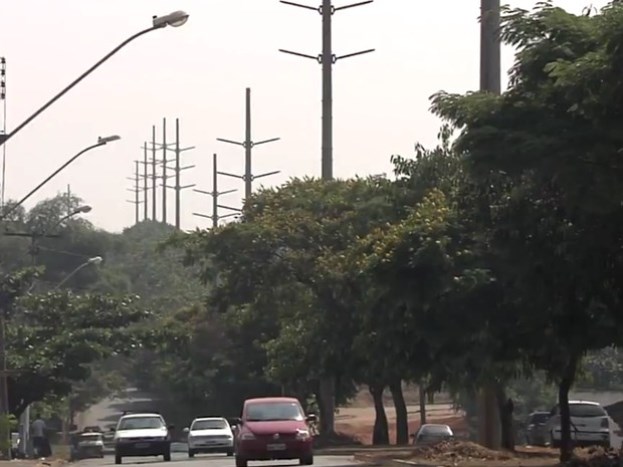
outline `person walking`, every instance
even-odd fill
[[[39,413],[36,417],[31,426],[31,432],[33,443],[34,452],[36,457],[48,457],[51,453],[50,446],[46,434],[46,429],[47,429],[45,421],[44,421]]]

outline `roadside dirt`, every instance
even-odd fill
[[[458,467],[552,467],[559,466],[558,451],[547,448],[519,447],[515,453],[504,451],[493,451],[471,442],[454,441],[427,447],[421,447],[395,451],[376,451],[357,456],[358,458],[381,464],[385,461],[401,461],[411,463],[439,466]],[[615,465],[620,466],[618,454],[611,450],[607,451],[600,448],[592,448],[590,449],[577,449],[574,454],[574,459],[566,466],[579,467],[611,467]]]

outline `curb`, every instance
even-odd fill
[[[379,466],[402,467],[449,467],[443,465],[422,463],[399,459],[380,459],[375,457],[368,454],[359,453],[355,453],[352,458],[356,461],[361,462],[371,465]]]

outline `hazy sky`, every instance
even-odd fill
[[[321,51],[321,17],[315,12],[283,5],[274,0],[0,0],[0,55],[7,59],[7,131],[15,126],[124,39],[151,24],[151,17],[182,9],[191,15],[185,26],[154,31],[127,46],[7,143],[7,198],[20,198],[79,150],[95,142],[98,136],[119,134],[123,139],[84,155],[32,198],[27,206],[66,189],[67,185],[95,209],[87,217],[99,227],[117,231],[134,223],[134,205],[128,203],[135,159],[143,159],[141,144],[151,138],[151,126],[157,124],[157,140],[161,140],[162,117],[168,118],[168,141],[174,141],[174,118],[180,118],[181,144],[198,148],[184,153],[184,165],[195,164],[196,168],[183,172],[182,182],[210,192],[212,188],[212,153],[219,153],[219,170],[242,174],[244,158],[243,148],[216,142],[216,137],[244,140],[244,88],[252,88],[253,140],[282,137],[281,141],[254,149],[254,173],[281,170],[281,174],[256,181],[268,185],[279,184],[294,176],[320,176],[321,74],[317,62],[278,53],[279,47],[315,55]],[[337,62],[334,74],[334,173],[337,178],[391,172],[391,154],[411,155],[416,141],[434,145],[439,123],[428,111],[430,95],[439,90],[462,92],[478,88],[479,0],[377,0],[372,4],[334,14],[334,52],[338,55],[375,47],[375,53]],[[182,228],[208,227],[211,221],[191,215],[195,212],[211,213],[211,198],[186,189],[182,195]],[[238,192],[221,198],[221,203],[239,207],[244,186],[241,180],[219,177],[219,190],[238,188]],[[559,0],[556,4],[578,14],[590,0]],[[503,72],[512,64],[512,50],[503,49]],[[513,0],[510,5],[531,8],[537,1]],[[173,190],[169,190],[168,222],[173,222]],[[356,1],[335,1],[335,7]],[[599,8],[606,0],[591,2]]]

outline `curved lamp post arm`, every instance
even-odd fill
[[[90,265],[96,264],[100,264],[102,261],[102,257],[98,256],[91,258],[77,267],[70,273],[60,282],[55,286],[53,290],[57,290],[63,285],[71,278],[84,268]]]
[[[53,290],[57,290],[82,269],[86,267],[91,264],[91,263],[87,261],[76,268],[69,274],[60,282],[55,286]]]
[[[141,36],[156,29],[162,28],[164,26],[153,26],[137,33],[125,40],[80,76],[61,91],[9,133],[5,135],[0,135],[0,146],[1,146],[49,107],[70,90],[124,47],[129,43]]]
[[[42,187],[74,161],[83,154],[95,148],[105,145],[110,141],[114,140],[112,136],[108,138],[102,138],[95,144],[84,149],[71,158],[49,176],[26,195],[18,202],[12,205],[10,209],[0,215],[0,221],[5,219]],[[114,138],[118,140],[118,137]]]

